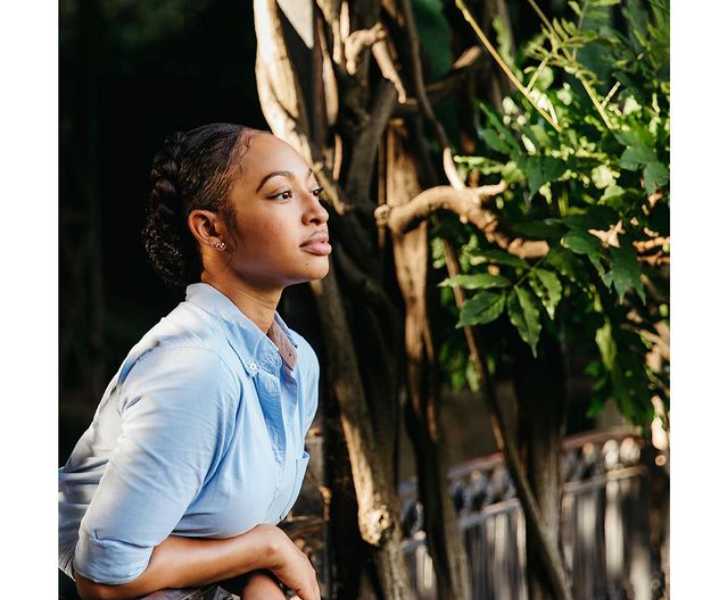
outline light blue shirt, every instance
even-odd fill
[[[92,422],[75,447],[65,466],[59,469],[59,566],[70,575],[71,559],[76,572],[94,581],[116,585],[133,580],[146,569],[153,548],[171,534],[192,537],[223,538],[240,534],[261,523],[278,523],[290,510],[299,493],[309,459],[303,440],[317,410],[319,363],[311,346],[276,314],[268,337],[224,295],[206,283],[188,285],[185,299],[133,347],[105,391]]]

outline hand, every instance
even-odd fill
[[[320,591],[315,570],[308,558],[291,540],[284,532],[275,526],[271,532],[274,537],[273,544],[273,563],[268,568],[280,581],[294,592],[302,600],[321,600]]]

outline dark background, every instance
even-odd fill
[[[183,298],[183,291],[165,288],[146,260],[140,233],[144,220],[152,158],[166,135],[209,122],[234,122],[267,129],[258,101],[254,73],[256,44],[251,3],[238,1],[134,2],[85,0],[60,4],[60,174],[59,191],[60,349],[59,464],[64,463],[77,438],[88,425],[105,386],[134,342]]]

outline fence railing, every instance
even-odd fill
[[[647,470],[643,460],[642,439],[629,433],[599,433],[572,438],[565,442],[562,458],[563,491],[561,533],[563,554],[576,600],[620,599],[651,600],[654,589],[656,552],[649,547]],[[474,600],[527,600],[525,520],[515,490],[500,455],[494,455],[458,466],[449,473],[450,489],[457,510],[469,560]],[[436,582],[422,527],[422,508],[416,496],[416,482],[410,481],[403,486],[403,521],[406,538],[404,550],[418,597],[423,600],[436,599]]]
[[[660,548],[651,548],[648,522],[649,480],[646,454],[641,437],[629,432],[607,432],[580,435],[565,440],[561,459],[563,483],[561,534],[561,549],[576,600],[656,600],[662,597],[664,583],[659,560]],[[499,453],[459,465],[449,471],[449,483],[469,561],[473,600],[528,600],[526,576],[526,537],[524,517],[511,479]],[[403,552],[419,600],[437,599],[435,573],[427,549],[420,502],[417,497],[416,479],[403,482],[399,490],[402,502]],[[298,539],[303,540],[320,576],[322,592],[326,598],[330,575],[323,520],[304,508],[299,514],[312,515],[295,518]]]

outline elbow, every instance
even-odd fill
[[[76,589],[81,600],[105,600],[111,597],[106,594],[103,586],[91,585],[85,585],[77,582]]]

